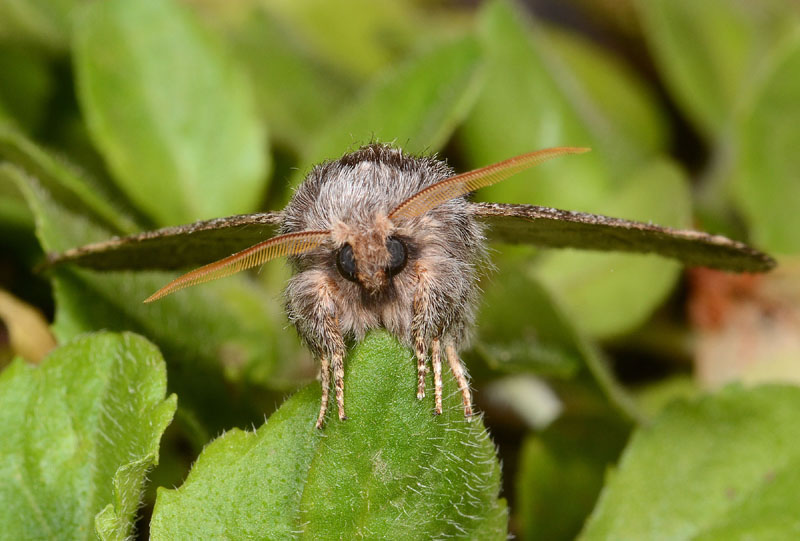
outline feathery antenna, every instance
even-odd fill
[[[147,298],[144,302],[149,303],[181,289],[225,277],[253,267],[261,265],[269,260],[284,256],[295,255],[308,251],[322,244],[330,235],[330,231],[304,231],[306,232],[291,233],[271,238],[232,255],[189,272],[177,278]]]
[[[466,194],[476,190],[499,182],[517,173],[548,160],[566,154],[577,154],[587,152],[590,148],[578,147],[557,147],[532,152],[511,158],[501,162],[448,178],[422,190],[393,209],[389,215],[389,219],[403,218],[407,219],[422,215],[429,210],[449,200]]]

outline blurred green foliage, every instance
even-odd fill
[[[710,355],[691,335],[713,339],[719,326],[741,317],[743,298],[767,314],[735,332],[758,344],[765,328],[798,329],[776,323],[800,320],[798,266],[790,265],[800,248],[800,10],[792,0],[653,0],[542,2],[534,14],[510,0],[463,6],[456,2],[132,0],[0,0],[0,247],[0,286],[47,312],[60,345],[38,368],[18,358],[0,372],[0,537],[124,538],[132,533],[140,496],[154,513],[140,512],[136,531],[166,539],[186,537],[336,538],[364,536],[504,538],[509,530],[524,539],[623,538],[727,539],[749,533],[786,539],[796,527],[797,389],[786,386],[706,392],[686,374]],[[145,306],[140,301],[172,277],[169,273],[99,273],[71,268],[49,269],[45,281],[32,270],[45,253],[142,230],[223,215],[280,208],[311,166],[373,140],[392,142],[411,152],[438,153],[461,171],[535,149],[560,145],[591,146],[593,153],[548,163],[476,194],[481,200],[538,204],[686,227],[698,226],[753,243],[788,264],[778,287],[766,276],[745,292],[719,299],[671,262],[652,256],[545,251],[530,247],[497,247],[482,287],[486,295],[468,362],[484,423],[498,446],[496,453],[481,423],[463,424],[452,377],[446,377],[448,411],[436,420],[413,397],[412,356],[381,332],[356,347],[347,364],[349,422],[331,422],[322,434],[312,429],[319,394],[314,363],[285,321],[280,293],[289,271],[278,263]],[[525,425],[527,401],[515,404],[516,414],[494,406],[481,392],[493,379],[533,375],[548,383],[562,402],[561,414],[547,427]],[[721,342],[717,348],[736,367],[746,354]],[[759,306],[764,287],[785,303]],[[773,377],[797,381],[797,366]],[[160,462],[145,490],[145,471]],[[500,460],[505,465],[504,492],[500,496]],[[281,406],[285,393],[309,384]],[[697,314],[716,313],[710,327]]]

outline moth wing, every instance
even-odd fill
[[[593,214],[528,205],[488,203],[470,203],[470,211],[475,217],[488,225],[488,236],[490,241],[515,244],[528,243],[544,247],[573,248],[592,250],[652,253],[676,259],[689,266],[701,266],[737,272],[766,272],[775,266],[775,261],[769,256],[745,244],[724,237],[691,230],[679,230],[656,225]]]
[[[218,260],[274,236],[277,232],[282,217],[279,212],[241,215],[207,220],[185,225],[165,228],[124,237],[115,237],[108,240],[76,248],[60,253],[48,255],[48,264],[72,263],[85,267],[101,270],[171,270],[202,265]]]

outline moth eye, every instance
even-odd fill
[[[407,249],[404,243],[399,239],[395,237],[389,237],[386,243],[386,247],[390,255],[390,263],[388,268],[388,272],[392,277],[402,271],[406,264],[407,260]]]
[[[344,244],[338,251],[336,259],[337,268],[340,274],[346,279],[354,282],[358,281],[356,277],[356,263],[352,247],[348,244]]]

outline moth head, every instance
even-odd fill
[[[405,240],[394,235],[395,229],[393,224],[386,215],[378,213],[367,226],[356,227],[340,221],[334,225],[331,234],[336,249],[335,254],[336,267],[340,275],[347,280],[360,284],[370,295],[375,296],[388,287],[392,278],[404,269],[407,262],[408,252]]]
[[[369,224],[355,226],[337,222],[330,231],[305,231],[277,236],[232,255],[194,270],[172,281],[143,302],[151,302],[180,289],[224,277],[262,264],[277,257],[303,254],[325,243],[334,243],[337,270],[346,279],[360,284],[370,295],[376,295],[387,287],[392,277],[404,269],[408,256],[408,249],[404,240],[394,235],[394,224],[418,217],[447,201],[500,181],[549,159],[566,154],[583,153],[590,149],[577,147],[559,147],[528,153],[488,166],[448,178],[427,187],[396,206],[388,215],[377,214]]]

